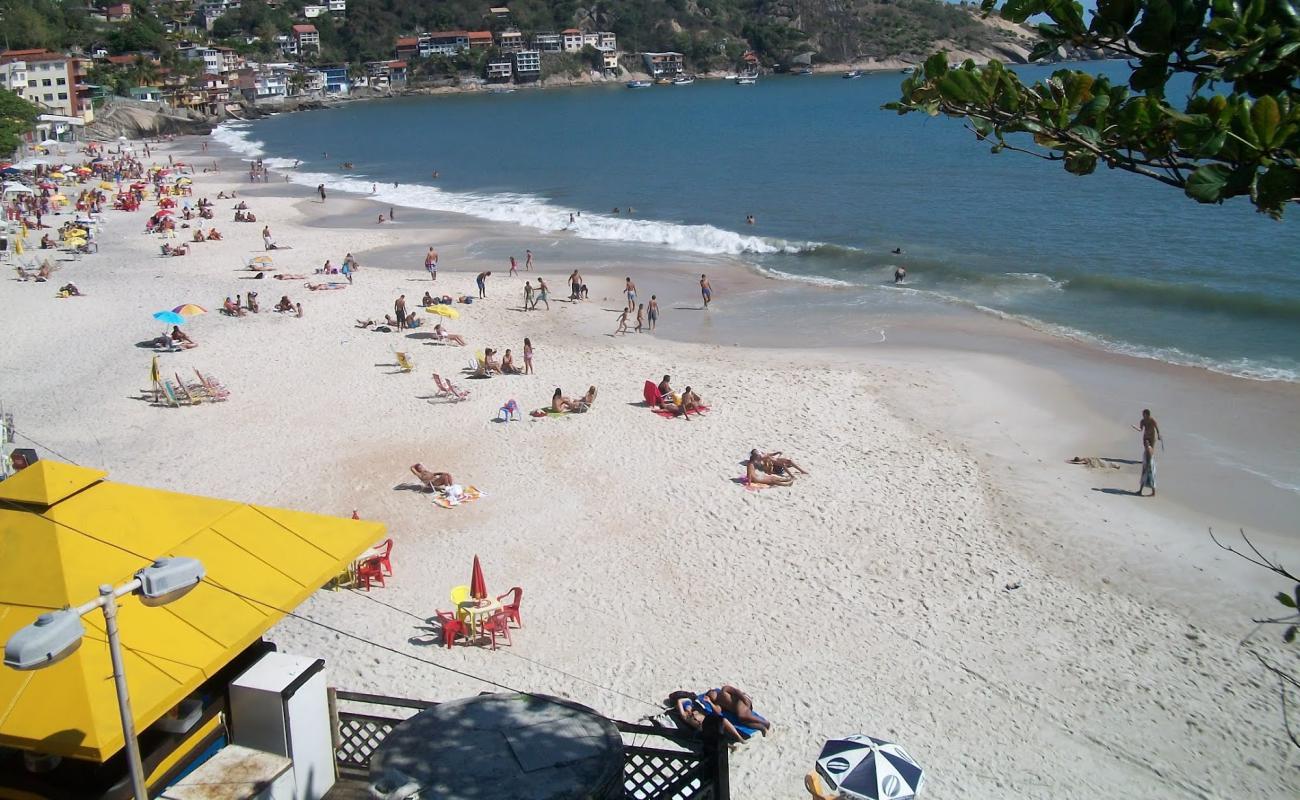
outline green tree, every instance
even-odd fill
[[[11,154],[16,150],[20,142],[20,135],[31,129],[39,113],[38,108],[9,90],[0,90],[0,153]]]
[[[964,119],[979,139],[992,139],[994,152],[1012,150],[1059,162],[1072,174],[1089,175],[1100,165],[1131,172],[1179,189],[1200,203],[1217,203],[1244,195],[1261,212],[1280,219],[1287,205],[1300,201],[1300,5],[1297,0],[1098,0],[1096,14],[1086,23],[1081,5],[1073,0],[1006,0],[1001,16],[1018,23],[1038,14],[1049,19],[1036,27],[1041,40],[1030,59],[1046,58],[1065,47],[1095,48],[1130,60],[1131,72],[1126,85],[1113,85],[1109,79],[1077,70],[1058,70],[1047,80],[1027,85],[997,61],[980,68],[970,62],[951,68],[946,53],[937,53],[903,83],[901,99],[885,106],[902,114],[921,112]],[[1192,92],[1176,104],[1169,96],[1174,76],[1190,77]],[[982,0],[983,13],[991,13],[997,0]]]

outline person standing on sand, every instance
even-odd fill
[[[398,329],[401,330],[407,327],[406,322],[407,314],[404,293],[395,301],[394,308]]]
[[[1144,443],[1142,465],[1139,488],[1137,492],[1137,496],[1143,496],[1143,489],[1151,488],[1151,496],[1155,497],[1156,491],[1155,448],[1153,443]]]
[[[480,299],[484,299],[486,296],[485,292],[486,280],[492,273],[489,271],[479,273],[476,277],[476,282]]]
[[[645,308],[644,304],[640,304],[637,309],[635,330],[638,334],[642,332],[644,325],[644,314]]]
[[[548,301],[549,288],[543,279],[539,277],[536,296],[532,305],[534,309],[538,303],[544,303],[549,311],[549,299]]]
[[[533,356],[533,347],[529,338],[524,339],[523,355],[524,363],[524,375],[533,374],[532,358]]]
[[[621,311],[617,321],[617,326],[614,335],[625,334],[628,332],[628,317],[630,310],[624,307]]]
[[[575,269],[568,278],[571,288],[570,301],[577,301],[580,297],[581,278],[577,269]]]
[[[426,269],[429,273],[432,281],[436,281],[437,270],[438,254],[434,248],[430,246],[426,255],[425,264]]]
[[[636,306],[636,286],[629,276],[625,280],[625,292],[627,299],[627,307],[629,312],[635,310]]]
[[[700,285],[704,306],[707,309],[710,303],[712,294],[711,287],[706,275],[702,273],[700,280]]]
[[[326,199],[326,191],[323,183],[319,184],[317,190],[319,194],[321,203],[324,203]]]
[[[517,276],[518,273],[517,268],[516,258],[512,255],[509,259],[510,268],[509,269],[508,276]]]
[[[525,256],[525,267],[526,271],[531,271],[533,263],[533,255],[531,249],[526,249]]]
[[[652,295],[651,300],[649,301],[647,313],[648,317],[648,329],[651,333],[655,331],[659,311],[656,295]]]
[[[1142,433],[1143,445],[1153,447],[1158,440],[1162,443],[1162,437],[1157,423],[1151,413],[1150,409],[1143,409],[1141,421],[1132,428]]]
[[[523,307],[526,311],[531,309],[534,290],[531,281],[527,281],[524,290],[524,303]]]

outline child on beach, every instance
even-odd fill
[[[644,325],[644,312],[645,308],[644,304],[640,304],[637,309],[635,332],[640,333],[642,332]]]
[[[531,281],[527,281],[524,290],[524,310],[531,310],[532,301],[534,292]]]
[[[533,374],[533,367],[532,363],[533,349],[530,339],[526,337],[524,341],[523,355],[524,363],[524,374]]]
[[[517,268],[516,260],[514,256],[510,256],[509,259],[510,266],[508,276],[517,276],[518,273]]]
[[[620,312],[615,335],[628,333],[628,321],[629,309],[625,308]]]
[[[526,271],[531,271],[533,263],[533,255],[531,249],[526,249],[526,253],[525,266]]]

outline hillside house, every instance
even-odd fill
[[[538,80],[541,76],[541,53],[536,50],[522,50],[514,53],[514,71],[517,82],[526,82]]]
[[[525,44],[523,35],[518,29],[511,29],[500,32],[496,34],[497,47],[504,53],[515,53],[525,49]]]
[[[642,54],[645,70],[651,77],[656,79],[661,77],[674,78],[684,73],[684,55],[676,52],[648,52]]]
[[[296,54],[302,54],[309,50],[320,51],[320,36],[316,26],[307,24],[292,25],[292,36],[291,41],[294,48],[292,52]]]
[[[534,49],[544,52],[561,52],[563,49],[563,44],[564,38],[561,34],[552,32],[537,33],[533,38],[533,45]]]
[[[501,59],[488,62],[486,76],[489,82],[509,82],[513,76],[513,62],[508,59]]]
[[[562,31],[563,43],[563,48],[565,52],[576,52],[581,51],[583,44],[583,35],[581,31],[577,29],[570,28]]]
[[[468,31],[468,38],[470,49],[490,49],[493,45],[493,36],[491,31],[484,30],[482,31]]]

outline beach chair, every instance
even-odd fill
[[[462,390],[457,388],[449,380],[446,383],[447,388],[451,395],[450,399],[457,401],[461,401],[465,400],[469,397],[470,393],[468,390]]]
[[[359,562],[356,568],[356,582],[368,592],[372,583],[376,583],[381,587],[385,586],[384,573],[378,557],[371,557]]]
[[[204,375],[195,368],[194,371],[199,380],[199,385],[206,396],[215,401],[223,401],[228,399],[230,392],[218,381],[210,377]]]
[[[512,419],[516,420],[520,419],[520,414],[517,403],[514,399],[510,399],[498,410],[498,419],[503,419],[507,422]]]
[[[182,404],[178,396],[177,390],[172,386],[171,381],[163,379],[162,384],[163,392],[168,404],[173,407],[180,407]]]
[[[408,373],[413,371],[414,367],[408,356],[405,352],[396,352],[396,357],[397,365],[402,372]]]
[[[470,599],[470,589],[468,585],[459,585],[452,588],[450,594],[450,600],[454,607],[457,619],[463,622],[468,621],[469,617],[468,613],[460,607]]]
[[[507,644],[512,645],[510,630],[507,617],[504,611],[497,611],[482,622],[480,627],[482,632],[491,636],[491,648],[494,652],[497,648],[496,641],[498,635],[504,636]]]
[[[182,381],[178,374],[173,373],[176,380],[176,389],[178,397],[184,397],[190,405],[196,405],[202,402],[202,395],[198,393],[192,393],[191,388]]]
[[[393,546],[393,540],[389,538],[376,545],[363,557],[362,561],[376,560],[386,575],[390,577],[393,573],[390,559]]]
[[[438,373],[433,373],[432,376],[434,382],[437,388],[436,396],[449,396],[451,392],[447,385]]]
[[[448,649],[452,648],[456,636],[460,636],[468,642],[470,638],[468,629],[464,623],[456,618],[453,612],[440,610],[436,610],[435,615],[440,624],[444,644]]]

